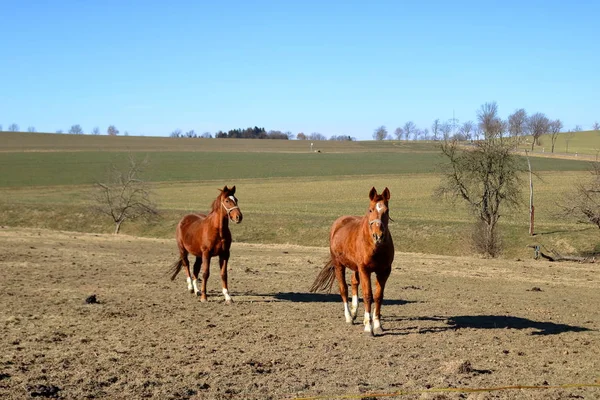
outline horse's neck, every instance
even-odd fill
[[[219,211],[213,211],[213,216],[212,214],[213,222],[218,228],[219,234],[219,235],[222,239],[224,237],[223,233],[228,230],[228,218],[227,213],[223,212],[223,210],[219,208]]]

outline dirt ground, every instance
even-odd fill
[[[187,292],[183,273],[172,283],[166,273],[176,258],[176,241],[10,228],[0,228],[0,399],[21,399],[36,397],[72,399],[115,398],[205,399],[384,398],[394,393],[401,399],[600,399],[600,266],[593,264],[559,263],[529,260],[491,260],[397,253],[381,316],[385,335],[376,338],[363,335],[361,323],[346,326],[339,294],[309,294],[307,290],[323,264],[327,248],[233,244],[230,266],[230,290],[235,303],[227,306],[220,291],[220,280],[214,263],[209,281],[209,303],[203,303]],[[487,391],[492,388],[526,385],[534,388]],[[458,389],[485,389],[479,392],[451,391]],[[97,302],[85,300],[95,294]],[[362,303],[358,320],[362,319]]]

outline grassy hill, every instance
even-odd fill
[[[364,213],[369,189],[374,186],[380,191],[387,186],[391,191],[391,215],[395,222],[391,226],[397,250],[404,251],[457,255],[470,253],[469,240],[472,218],[461,204],[454,206],[433,196],[434,189],[440,182],[438,171],[440,159],[437,143],[388,141],[346,142],[313,142],[313,153],[307,141],[223,139],[188,139],[16,133],[1,132],[0,137],[0,225],[25,226],[92,232],[112,232],[111,222],[90,213],[90,202],[94,181],[103,179],[110,164],[124,165],[130,152],[151,159],[145,177],[154,183],[155,197],[162,212],[162,218],[157,224],[125,223],[122,230],[126,233],[145,236],[172,237],[177,220],[187,212],[206,210],[222,185],[236,185],[245,222],[233,228],[234,240],[256,243],[281,243],[326,246],[330,224],[339,215]],[[575,183],[588,178],[586,162],[561,159],[535,157],[531,163],[542,179],[536,179],[536,238],[527,237],[528,217],[526,206],[516,210],[506,210],[500,221],[506,257],[530,257],[532,253],[527,244],[540,243],[567,253],[595,251],[597,233],[593,228],[556,218],[556,202],[572,189]],[[527,204],[527,193],[523,193],[523,203]],[[524,180],[523,190],[527,192],[528,186]]]

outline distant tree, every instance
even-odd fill
[[[61,134],[65,132],[61,129],[60,129],[56,130],[56,132],[57,134]]]
[[[416,128],[413,131],[413,140],[416,141],[420,139],[421,136],[422,138],[423,132],[421,129],[417,128]]]
[[[540,146],[539,140],[542,135],[548,132],[550,122],[548,118],[542,113],[539,112],[529,116],[527,126],[530,133],[533,137],[532,146],[531,150],[533,151],[534,144]]]
[[[563,125],[560,119],[552,120],[549,124],[549,129],[551,137],[551,151],[553,154],[555,146],[555,143],[560,132],[563,126]]]
[[[211,138],[213,137],[211,133],[209,132],[205,132],[199,137],[204,138]]]
[[[440,121],[439,119],[435,119],[431,126],[431,131],[433,140],[435,141],[439,140],[439,137],[438,136],[440,132]]]
[[[1,132],[3,128],[2,124],[0,124],[0,132]]]
[[[215,133],[215,138],[227,138],[227,133],[223,132],[225,131],[220,130],[219,131]]]
[[[508,120],[508,130],[510,135],[514,137],[521,136],[525,135],[527,133],[528,117],[525,109],[521,108],[516,110],[513,114],[509,115]]]
[[[460,133],[464,136],[465,140],[471,140],[472,138],[473,131],[474,125],[473,121],[467,121],[462,124],[462,125],[459,130]]]
[[[373,137],[375,140],[379,140],[379,141],[387,139],[388,135],[388,132],[385,126],[382,125],[374,130]]]
[[[348,135],[332,135],[329,140],[332,141],[353,141],[356,139]]]
[[[110,136],[116,136],[119,134],[119,130],[113,125],[110,125],[107,129],[107,135]]]
[[[288,140],[289,138],[288,133],[281,132],[281,131],[272,130],[267,133],[267,137],[270,139],[279,139]]]
[[[592,128],[592,130],[596,131],[600,131],[600,123],[596,121],[593,125]],[[0,126],[0,131],[1,129],[1,124]]]
[[[124,134],[124,136],[129,136],[129,132],[127,131],[125,131]]]
[[[309,135],[309,140],[318,141],[323,140],[327,140],[327,139],[323,134],[316,132],[314,132]]]
[[[197,136],[194,130],[191,130],[187,132],[186,131],[185,136],[187,138],[197,138]]]
[[[512,151],[514,147],[510,141],[502,137],[502,120],[498,115],[496,103],[485,103],[478,112],[478,125],[484,134],[484,139],[475,143],[474,149],[463,150],[456,141],[444,141],[441,147],[443,156],[448,162],[444,165],[443,180],[436,192],[451,199],[461,199],[469,205],[477,220],[472,238],[476,250],[491,257],[497,256],[501,249],[497,226],[504,206],[515,207],[519,205],[521,200],[521,185],[519,176],[524,170],[519,157]]]
[[[449,122],[445,122],[441,124],[440,124],[438,128],[438,129],[442,136],[444,141],[448,141],[450,139],[452,131],[452,126]]]
[[[429,132],[428,128],[425,128],[421,130],[421,136],[424,140],[428,140],[429,138]]]
[[[32,133],[36,132],[36,128],[32,126],[29,126],[27,129],[27,131]]]
[[[308,137],[302,132],[301,132],[297,134],[296,137],[297,140],[308,140]]]
[[[92,135],[99,135],[100,133],[100,129],[98,127],[94,127],[92,131]]]
[[[573,129],[574,132],[579,132],[583,130],[582,126],[580,125],[575,125],[575,127]]]
[[[68,133],[71,134],[83,134],[83,130],[81,126],[78,124],[74,125],[72,125]]]
[[[97,213],[109,216],[115,224],[114,234],[118,234],[122,223],[127,220],[135,220],[139,218],[149,219],[158,216],[159,212],[155,204],[152,199],[152,195],[149,184],[142,177],[143,171],[149,164],[148,158],[142,161],[138,161],[130,153],[128,168],[122,170],[118,168],[113,164],[110,169],[106,182],[96,182],[96,190],[94,194],[94,209]]]
[[[406,141],[407,139],[408,141],[410,137],[413,136],[417,128],[413,121],[408,121],[403,125],[403,130]]]
[[[394,136],[396,137],[396,140],[402,140],[403,134],[404,136],[404,132],[402,127],[397,127],[394,132]]]
[[[176,129],[170,133],[170,137],[173,138],[179,138],[183,136],[181,129]]]
[[[285,133],[287,136],[289,141],[290,140],[294,140],[295,136],[291,131],[286,131]]]
[[[9,125],[7,129],[8,129],[9,132],[18,132],[19,130],[19,126],[15,123],[13,123]]]

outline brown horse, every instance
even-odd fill
[[[231,233],[229,229],[229,221],[240,223],[243,217],[238,204],[238,199],[234,196],[236,187],[229,188],[225,186],[220,192],[219,196],[213,201],[211,210],[208,215],[202,214],[189,214],[184,216],[178,224],[176,231],[177,244],[180,252],[180,257],[171,268],[172,275],[171,280],[175,279],[183,265],[187,278],[187,287],[190,292],[200,296],[202,302],[207,301],[206,286],[210,271],[210,258],[219,256],[220,271],[222,286],[222,291],[225,297],[226,303],[231,303],[232,300],[228,292],[227,279],[227,267],[232,239]],[[196,257],[191,277],[188,257],[188,253]],[[197,280],[202,265],[202,283],[200,292]]]
[[[356,317],[358,306],[358,284],[361,284],[365,308],[364,319],[364,331],[370,334],[378,335],[383,333],[380,320],[380,311],[383,298],[385,285],[391,271],[391,267],[394,257],[394,247],[391,235],[388,229],[389,214],[388,203],[391,194],[387,187],[379,195],[373,186],[369,193],[370,202],[368,210],[363,217],[355,216],[342,216],[333,223],[330,233],[330,259],[317,277],[310,290],[312,292],[325,289],[331,290],[335,278],[337,278],[343,303],[346,322],[351,324]],[[350,310],[348,306],[348,293],[345,273],[346,267],[354,271],[352,277],[352,303]],[[371,285],[371,275],[374,271],[376,278],[376,287],[374,299],[375,309],[371,315],[372,290]]]

